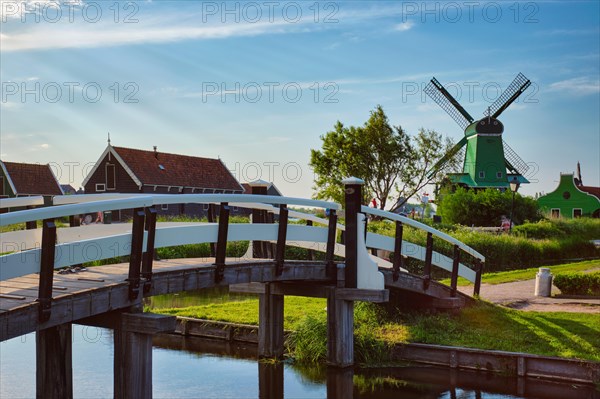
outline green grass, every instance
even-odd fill
[[[482,283],[491,284],[499,284],[525,280],[534,279],[539,269],[538,267],[526,269],[492,273],[484,273],[482,276]],[[553,274],[568,272],[574,272],[585,271],[595,269],[600,269],[600,260],[595,260],[591,261],[587,261],[550,266],[544,266],[549,268]],[[464,278],[458,278],[458,286],[465,286],[473,284]],[[439,280],[443,284],[450,285],[450,279]]]
[[[482,302],[476,306],[464,310],[457,317],[443,314],[433,315],[414,314],[405,316],[382,327],[380,337],[389,342],[413,342],[516,352],[524,352],[533,354],[600,361],[600,314],[586,314],[559,312],[527,312],[509,309]]]
[[[255,325],[258,325],[258,298],[253,298],[240,301],[217,303],[181,308],[158,308],[152,309],[153,312],[195,318]],[[290,296],[286,296],[284,306],[284,328],[290,330],[294,330],[298,328],[299,324],[307,315],[311,315],[315,316],[321,314],[326,315],[326,300],[321,298],[307,298]]]

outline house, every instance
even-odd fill
[[[537,200],[541,210],[553,218],[575,218],[584,216],[597,218],[600,217],[600,187],[583,186],[581,177],[577,178],[572,174],[561,174],[558,187],[551,193],[541,196]]]
[[[283,195],[275,185],[273,182],[272,182],[256,181],[258,182],[248,183],[242,183],[242,185],[244,189],[244,194],[253,194],[253,187],[254,185],[256,188],[256,183],[265,183],[267,190],[266,195],[271,196],[283,196]],[[262,191],[257,193],[262,194]]]
[[[43,196],[47,198],[57,195],[63,195],[62,189],[49,165],[8,162],[0,161],[1,168],[0,175],[0,197]]]
[[[90,172],[82,183],[86,194],[105,193],[132,193],[177,194],[206,193],[242,194],[244,190],[220,159],[214,159],[159,152],[155,146],[153,151],[149,151],[122,147],[114,147],[109,143]],[[170,215],[183,214],[200,217],[204,216],[208,209],[208,205],[196,204],[178,204],[174,205],[162,205],[157,213]],[[113,211],[113,220],[120,220],[121,215]]]

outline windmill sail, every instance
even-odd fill
[[[489,108],[487,112],[494,118],[498,118],[499,115],[513,102],[530,86],[531,82],[521,72],[517,76],[507,88],[493,104]]]
[[[428,172],[428,178],[432,178],[437,172],[445,170],[444,165],[450,161],[457,156],[457,155],[467,142],[467,137],[465,136],[444,155]]]
[[[503,145],[506,167],[514,173],[517,173],[521,175],[525,175],[529,169],[529,165],[521,158],[517,155],[515,151],[503,140]]]
[[[424,92],[452,117],[463,130],[474,121],[473,117],[467,112],[437,80],[434,76],[424,90]]]

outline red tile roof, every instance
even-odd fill
[[[16,191],[15,195],[61,195],[63,194],[51,170],[49,165],[3,162],[3,163]]]
[[[593,195],[600,199],[600,187],[584,186],[577,186],[578,189],[585,192]]]
[[[112,147],[139,180],[145,185],[181,186],[187,187],[242,191],[242,187],[220,160],[159,152],[149,151],[119,147]]]

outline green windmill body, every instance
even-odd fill
[[[447,176],[452,183],[464,186],[478,188],[494,187],[505,188],[509,187],[509,182],[515,179],[521,183],[530,183],[523,175],[530,169],[527,164],[505,143],[502,137],[504,129],[503,125],[497,118],[532,83],[520,73],[511,84],[487,111],[487,115],[476,122],[471,116],[434,77],[424,91],[462,127],[465,135],[428,173],[430,177],[442,169],[466,145],[462,173],[448,173]]]

